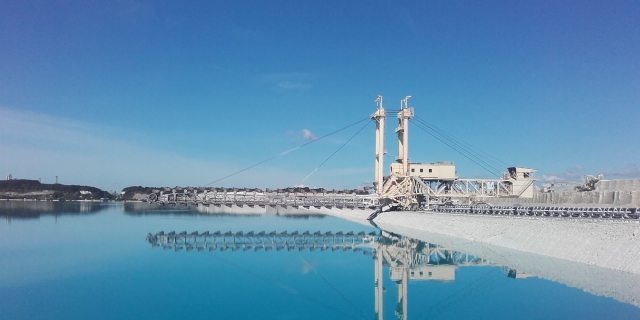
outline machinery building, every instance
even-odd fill
[[[512,188],[512,195],[517,196],[521,198],[533,198],[534,189],[533,185],[535,169],[519,167],[509,167],[508,170],[508,175],[505,180],[511,182]]]
[[[437,163],[424,164],[416,163],[411,163],[409,166],[410,170],[410,174],[417,176],[424,180],[454,180],[458,178],[456,174],[456,170],[454,164],[450,162],[439,162]]]
[[[409,120],[414,117],[414,110],[408,106],[409,95],[401,100],[401,107],[397,114],[398,125],[396,129],[398,150],[396,161],[390,164],[390,174],[387,178],[383,175],[384,137],[384,123],[387,113],[382,104],[382,96],[375,100],[379,109],[370,118],[376,121],[376,155],[374,185],[375,189],[383,203],[391,207],[395,206],[406,209],[415,209],[430,204],[440,204],[464,201],[470,203],[477,201],[482,202],[490,198],[532,198],[534,194],[534,177],[535,169],[520,167],[509,167],[499,178],[487,179],[462,179],[457,176],[456,167],[452,162],[418,163],[412,163],[408,162]]]

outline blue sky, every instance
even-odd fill
[[[128,1],[2,1],[0,16],[0,164],[3,174],[52,182],[58,174],[61,183],[94,185],[109,191],[132,185],[200,186],[306,142],[305,133],[318,137],[365,118],[375,111],[374,97],[383,95],[386,108],[397,109],[406,94],[417,116],[511,165],[537,168],[540,179],[580,179],[580,175],[604,173],[605,178],[640,177],[640,3],[636,1],[425,1],[421,2],[387,1],[192,1],[188,2]],[[218,186],[283,187],[296,185],[362,127],[358,125],[213,185]],[[374,125],[370,124],[303,184],[329,188],[352,188],[370,184],[373,179]],[[493,177],[488,172],[414,126],[410,128],[410,159],[415,162],[454,161],[460,177]],[[394,118],[387,121],[387,164],[395,159]]]

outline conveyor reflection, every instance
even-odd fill
[[[281,251],[348,251],[373,256],[374,267],[375,319],[383,319],[383,267],[389,267],[389,278],[397,284],[397,305],[395,312],[398,319],[407,319],[408,292],[407,287],[409,281],[455,281],[456,268],[466,266],[496,266],[491,261],[435,244],[384,231],[366,233],[350,231],[344,232],[340,231],[316,232],[283,231],[279,232],[253,231],[245,232],[241,231],[189,232],[162,231],[155,234],[147,234],[146,239],[153,247],[171,251],[235,251],[239,250],[253,252],[264,250],[276,252]],[[505,269],[506,275],[512,278],[524,278],[532,276],[510,269]]]

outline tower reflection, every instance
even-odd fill
[[[383,266],[387,266],[389,270],[389,278],[397,284],[397,305],[395,311],[397,318],[403,320],[407,320],[408,286],[408,281],[455,281],[455,269],[460,265],[493,265],[492,263],[484,259],[437,245],[384,231],[382,231],[374,244],[374,257],[375,319],[383,319]]]
[[[505,276],[514,279],[537,277],[561,283],[571,287],[579,288],[595,295],[607,296],[619,301],[639,306],[640,294],[636,289],[640,284],[640,276],[563,260],[497,248],[486,248],[474,243],[459,243],[461,250],[409,237],[387,231],[382,230],[375,232],[336,231],[320,232],[277,231],[243,232],[222,231],[210,232],[161,232],[147,235],[146,239],[152,246],[171,251],[243,251],[247,252],[268,251],[303,251],[342,252],[349,251],[373,257],[374,269],[374,309],[375,319],[382,320],[384,316],[384,268],[388,267],[389,279],[396,284],[397,292],[396,306],[394,312],[397,319],[407,320],[408,287],[409,281],[428,281],[449,282],[455,280],[457,268],[470,266],[502,266]],[[471,254],[467,252],[480,252],[480,254]]]
[[[471,265],[494,265],[485,259],[471,255],[438,245],[384,231],[374,232],[311,232],[286,231],[278,232],[253,231],[245,232],[220,231],[210,232],[161,232],[154,234],[148,234],[146,239],[152,246],[173,251],[234,251],[239,250],[253,252],[262,250],[269,251],[301,251],[305,250],[316,251],[351,251],[373,256],[374,266],[374,275],[375,319],[384,319],[384,291],[384,266],[389,268],[389,278],[397,285],[397,304],[394,312],[398,319],[407,319],[408,287],[409,281],[455,281],[456,267]]]

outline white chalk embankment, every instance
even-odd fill
[[[348,208],[339,209],[334,207],[332,208],[321,207],[317,208],[313,206],[285,206],[277,205],[273,206],[245,205],[237,205],[220,205],[202,206],[194,207],[194,210],[202,213],[215,214],[240,215],[254,215],[273,214],[285,216],[296,216],[319,215],[337,215],[346,214],[347,216],[356,215],[358,213],[362,213],[366,214],[365,219],[370,214],[370,210],[365,210],[357,208],[352,209]],[[358,222],[362,221],[361,218]]]
[[[531,219],[485,216],[480,217],[465,215],[432,213],[398,212],[387,212],[375,219],[375,223],[383,230],[442,246],[488,260],[497,265],[580,289],[593,294],[610,297],[640,307],[640,279],[638,251],[639,240],[638,231],[640,223],[623,223],[576,221],[550,221],[546,219]],[[337,212],[333,210],[332,215],[365,224],[369,224],[366,219],[369,213],[350,211]]]
[[[519,273],[523,273],[556,282],[588,292],[596,295],[610,297],[622,302],[628,303],[640,307],[640,275],[586,264],[502,247],[421,231],[415,229],[380,223],[379,227],[386,231],[391,232],[438,245],[485,259],[496,265],[515,270]]]
[[[640,222],[598,221],[577,219],[537,218],[519,217],[481,216],[426,212],[385,212],[375,219],[375,223],[380,226],[395,226],[457,238],[464,241],[476,242],[566,260],[632,273],[640,274]],[[332,212],[331,214],[354,221],[359,220],[366,224],[367,212]]]

